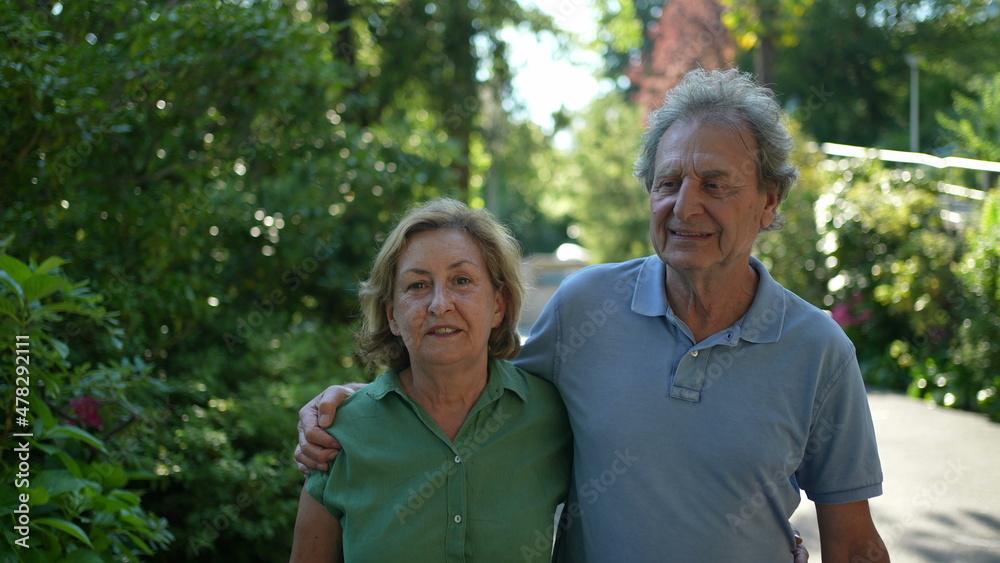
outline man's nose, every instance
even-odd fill
[[[673,212],[678,219],[685,220],[695,216],[703,211],[703,207],[701,199],[702,194],[697,188],[696,182],[686,178],[683,182],[675,197]]]

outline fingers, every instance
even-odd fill
[[[328,469],[327,463],[335,457],[341,448],[340,443],[326,431],[317,426],[305,427],[300,422],[299,431],[299,442],[294,456],[296,461],[310,469],[317,469],[323,471]]]
[[[318,426],[322,428],[328,428],[332,423],[337,409],[346,398],[355,392],[355,388],[349,386],[339,385],[329,387],[318,397],[312,401],[317,403]]]
[[[339,443],[337,450],[321,447],[307,442],[296,447],[294,458],[299,467],[299,471],[305,475],[309,475],[311,470],[325,471],[329,469],[329,462],[339,451]]]
[[[299,471],[305,475],[309,475],[311,470],[327,471],[329,467],[329,462],[340,452],[341,444],[324,429],[332,424],[336,410],[345,399],[365,384],[349,384],[328,387],[323,393],[310,401],[299,410],[298,443],[294,456]]]
[[[311,469],[298,460],[304,459],[301,451],[301,447],[297,446],[293,457],[296,461],[296,465],[299,472],[303,475],[308,477],[311,473]]]
[[[793,536],[795,541],[796,547],[792,552],[793,554],[793,563],[808,563],[808,552],[806,548],[803,544],[803,539],[799,531],[792,525]]]

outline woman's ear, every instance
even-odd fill
[[[495,293],[495,308],[493,316],[493,323],[492,328],[496,328],[501,325],[505,317],[506,311],[506,300],[507,302],[505,286],[501,286]]]
[[[392,302],[385,302],[385,308],[386,314],[390,330],[393,335],[398,336],[400,335],[399,331],[399,327],[397,322],[394,317],[394,308]]]

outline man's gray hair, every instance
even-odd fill
[[[702,69],[696,69],[687,73],[677,86],[666,93],[663,105],[649,115],[648,124],[635,165],[635,174],[648,193],[652,187],[657,150],[662,136],[670,126],[679,121],[696,121],[727,124],[737,128],[742,128],[751,133],[756,143],[757,182],[759,190],[777,195],[779,204],[784,201],[798,176],[798,171],[789,161],[793,140],[786,124],[786,118],[772,91],[758,84],[751,75],[735,69],[709,71]],[[761,229],[767,231],[780,229],[784,220],[779,214],[768,228]]]

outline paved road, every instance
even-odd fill
[[[1000,563],[1000,423],[989,422],[981,415],[933,407],[922,401],[896,393],[872,391],[869,396],[885,479],[883,495],[870,501],[874,520],[889,549],[894,563],[986,563]],[[811,548],[810,563],[821,562],[814,505],[805,498],[792,519]]]

